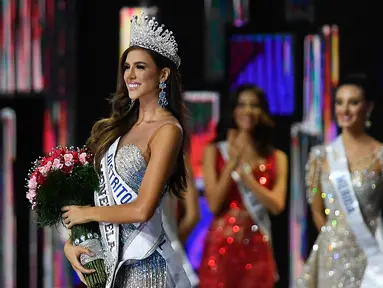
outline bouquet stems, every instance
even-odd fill
[[[71,230],[71,240],[74,245],[79,245],[83,247],[87,248],[94,254],[101,253],[101,251],[92,251],[92,248],[94,248],[94,244],[96,241],[100,242],[98,231],[98,227],[97,223],[87,223],[89,224],[77,225],[73,226]],[[84,264],[82,263],[85,268],[95,270],[96,272],[89,274],[83,274],[84,277],[89,288],[104,288],[107,280],[107,276],[103,259],[95,259]],[[100,247],[101,249],[101,245],[99,242]]]
[[[83,265],[87,269],[92,269],[96,270],[96,272],[89,274],[83,274],[88,287],[93,288],[104,288],[107,280],[107,276],[105,270],[104,260],[100,259],[98,259]]]

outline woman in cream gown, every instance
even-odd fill
[[[331,145],[313,147],[309,157],[306,180],[308,189],[308,199],[312,206],[313,218],[317,228],[320,232],[302,273],[296,283],[296,287],[325,288],[346,287],[350,288],[375,286],[363,286],[368,261],[365,251],[361,248],[369,245],[364,240],[360,240],[360,233],[354,232],[362,226],[367,226],[366,233],[369,237],[377,239],[382,238],[381,221],[381,214],[383,190],[382,170],[383,160],[383,149],[382,144],[367,135],[365,126],[369,126],[369,115],[372,109],[371,95],[364,76],[350,76],[338,88],[335,101],[335,110],[338,124],[342,130],[341,134]],[[364,224],[362,225],[351,222],[334,188],[333,178],[336,173],[331,170],[331,159],[335,159],[334,163],[342,161],[338,152],[342,150],[348,163],[344,172],[350,176],[350,182],[355,193],[355,198],[358,203]],[[336,147],[342,147],[339,151]]]

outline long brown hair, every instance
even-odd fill
[[[95,165],[98,170],[100,166],[101,159],[108,149],[117,138],[124,135],[131,129],[138,119],[139,105],[139,101],[135,101],[133,106],[130,107],[131,101],[128,90],[124,81],[124,64],[128,53],[134,49],[142,49],[150,54],[158,68],[162,69],[166,67],[170,69],[170,74],[168,78],[165,82],[167,87],[167,99],[169,104],[166,108],[179,122],[184,132],[181,147],[177,157],[176,167],[174,169],[168,180],[167,185],[176,196],[180,196],[182,191],[186,189],[186,173],[184,161],[184,146],[186,142],[187,136],[186,130],[184,124],[184,108],[181,91],[180,75],[174,63],[167,58],[151,50],[138,47],[130,47],[124,51],[120,59],[116,91],[110,100],[112,107],[112,111],[110,117],[99,120],[93,126],[90,136],[87,141],[87,146],[95,156]]]

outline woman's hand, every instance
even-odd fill
[[[61,210],[64,212],[62,216],[67,227],[69,229],[75,225],[87,223],[92,222],[92,221],[89,216],[89,211],[91,208],[91,206],[64,206]]]
[[[241,178],[242,178],[248,175],[251,176],[252,176],[252,167],[246,162],[241,162],[240,166],[239,164],[238,166],[236,170],[235,170]]]
[[[241,157],[241,153],[242,151],[235,145],[229,143],[229,147],[228,151],[229,155],[229,163],[231,166],[231,167],[235,168],[238,164]]]
[[[243,141],[242,143],[238,141],[238,131],[234,130],[235,129],[230,129],[228,133],[228,146],[229,162],[228,164],[234,169],[238,164],[241,158],[243,150]]]
[[[90,256],[92,256],[92,252],[88,249],[83,247],[77,246],[72,245],[69,240],[65,243],[64,248],[64,253],[66,257],[82,282],[86,285],[87,285],[84,277],[83,274],[90,274],[95,272],[95,270],[91,269],[91,270],[84,268],[81,264],[79,260],[80,255],[82,254],[86,254]]]

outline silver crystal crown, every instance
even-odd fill
[[[164,32],[164,25],[159,26],[158,22],[155,21],[155,17],[150,19],[141,12],[140,17],[135,16],[131,19],[131,23],[130,42],[129,47],[136,46],[152,50],[169,59],[174,62],[177,68],[181,65],[181,58],[177,55],[178,49],[178,45],[172,32],[167,29]]]

